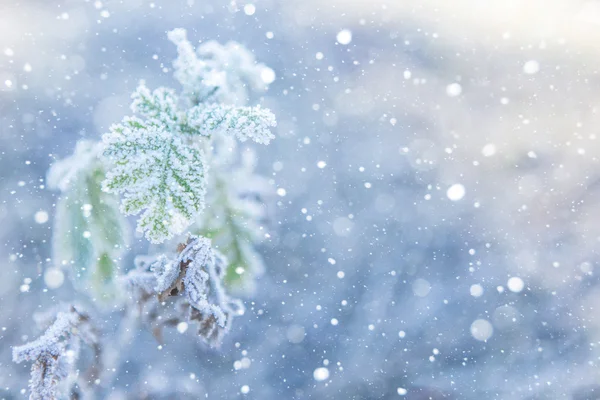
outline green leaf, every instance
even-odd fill
[[[60,197],[56,205],[56,212],[53,236],[53,251],[55,263],[59,266],[71,268],[73,273],[72,275],[76,280],[80,281],[89,273],[94,262],[94,244],[87,236],[86,232],[89,232],[89,221],[84,217],[82,209],[83,205],[80,198],[80,194],[73,191],[71,193]]]
[[[106,257],[112,260],[119,257],[127,243],[127,223],[118,208],[118,198],[101,190],[101,183],[105,177],[104,167],[98,157],[100,150],[99,144],[89,141],[79,141],[73,155],[54,164],[49,171],[47,180],[50,187],[62,189],[62,194],[56,204],[56,213],[53,237],[53,249],[55,265],[69,269],[77,287],[84,290],[92,289],[96,291],[96,295],[103,295],[95,281],[101,276],[105,287],[112,285],[112,279],[116,274],[116,264],[111,261],[110,267],[105,263],[101,266],[101,260]]]
[[[126,118],[122,124],[111,126],[111,133],[103,136],[105,147],[103,155],[112,165],[103,184],[104,191],[115,193],[125,193],[121,205],[121,211],[126,214],[137,214],[144,210],[138,221],[138,231],[145,232],[147,238],[154,243],[159,243],[183,232],[204,207],[204,197],[206,192],[204,154],[196,143],[187,143],[180,137],[168,131],[168,128],[153,120],[145,121],[135,118]]]
[[[235,186],[240,185],[239,179],[245,179],[256,183],[257,177],[251,175],[253,171],[241,169],[235,174],[215,175],[211,187],[209,202],[212,206],[206,210],[199,222],[199,228],[197,232],[201,235],[212,239],[214,245],[228,260],[224,281],[228,287],[239,292],[252,292],[254,283],[254,278],[265,270],[261,255],[255,250],[255,245],[262,240],[262,232],[260,226],[264,216],[263,210],[260,204],[251,197],[243,198]],[[259,189],[259,182],[255,189]]]

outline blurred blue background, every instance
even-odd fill
[[[28,366],[11,363],[10,347],[36,335],[32,314],[74,297],[69,281],[57,289],[46,288],[42,273],[51,263],[50,240],[56,193],[44,189],[45,175],[50,163],[71,153],[79,138],[96,139],[129,111],[130,94],[142,78],[152,87],[175,84],[170,66],[177,53],[165,33],[176,27],[186,28],[191,42],[238,40],[275,71],[277,78],[260,101],[278,116],[277,139],[267,147],[257,147],[260,172],[271,180],[275,194],[268,204],[270,239],[260,248],[268,266],[253,295],[244,299],[247,309],[219,350],[210,350],[192,337],[173,333],[161,350],[151,335],[141,329],[122,351],[124,361],[108,394],[109,398],[386,399],[600,399],[600,330],[598,266],[600,187],[598,130],[600,3],[596,1],[374,1],[353,0],[254,1],[146,0],[108,1],[1,1],[0,16],[0,399],[26,398]],[[149,250],[145,239],[137,238],[123,267],[128,268],[133,254]],[[116,317],[104,316],[103,329],[115,329]]]

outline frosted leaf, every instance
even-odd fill
[[[198,333],[208,344],[215,346],[220,343],[225,333],[229,330],[229,326],[227,324],[228,318],[221,307],[214,304],[210,304],[206,301],[201,301],[195,305],[191,310],[190,319],[197,320],[199,324]]]
[[[214,256],[210,244],[210,240],[203,238],[198,238],[189,242],[183,251],[179,254],[179,264],[186,267],[186,271],[183,280],[186,295],[191,304],[197,304],[206,301],[209,288],[209,281],[210,277],[207,270],[208,266],[214,264]]]
[[[144,210],[138,221],[138,231],[145,232],[147,238],[154,243],[159,243],[183,232],[190,222],[204,207],[204,198],[206,189],[205,180],[206,168],[204,164],[204,155],[198,145],[185,143],[181,138],[167,131],[164,127],[151,122],[145,122],[135,118],[125,118],[122,124],[113,125],[110,133],[103,136],[105,147],[103,155],[113,163],[103,184],[104,190],[114,193],[125,193],[121,206],[121,211],[126,214],[137,214]]]
[[[219,83],[219,78],[217,73],[205,62],[198,57],[192,45],[187,39],[185,29],[174,29],[168,33],[169,40],[174,43],[177,47],[178,56],[173,63],[174,69],[174,77],[179,81],[183,88],[184,95],[191,99],[192,103],[196,104],[210,98],[214,95]]]
[[[211,346],[218,346],[224,334],[229,331],[233,317],[243,311],[243,305],[237,300],[229,297],[222,286],[222,281],[226,267],[226,259],[211,247],[210,240],[203,238],[191,237],[186,245],[181,246],[181,252],[173,260],[162,256],[154,263],[140,262],[135,270],[129,272],[123,281],[131,292],[133,301],[144,311],[139,313],[153,329],[155,335],[160,340],[163,326],[177,326],[182,322],[198,322],[198,335]]]
[[[235,300],[229,298],[222,285],[222,278],[223,266],[226,262],[223,256],[211,249],[210,240],[203,238],[195,238],[191,237],[186,247],[179,256],[181,265],[188,265],[184,280],[185,294],[192,307],[191,314],[191,319],[197,320],[199,324],[199,335],[211,345],[217,345],[221,340],[223,335],[229,331],[233,315],[240,312],[241,304]]]
[[[154,257],[144,256],[137,256],[135,259],[136,268],[130,271],[124,276],[120,278],[120,282],[125,292],[129,294],[131,301],[140,307],[140,312],[145,302],[155,297],[157,282],[156,274],[150,271],[149,267],[152,263]]]
[[[65,191],[76,181],[81,173],[89,168],[90,164],[94,163],[101,152],[101,144],[87,140],[82,140],[77,142],[74,153],[70,156],[62,160],[53,163],[47,174],[46,181],[49,189]]]
[[[166,290],[174,283],[178,276],[180,271],[178,264],[171,261],[164,255],[160,255],[156,261],[151,265],[151,269],[154,273],[156,278],[156,285],[155,290],[158,292],[162,292]]]
[[[141,271],[135,270],[131,270],[127,275],[122,278],[122,282],[125,288],[131,292],[135,290],[140,290],[145,293],[153,293],[156,288],[157,280],[155,275],[148,272]],[[133,296],[137,298],[142,296]]]
[[[178,57],[173,63],[175,78],[182,84],[184,94],[192,100],[192,104],[197,104],[208,101],[216,101],[228,104],[242,105],[247,102],[248,92],[246,88],[249,84],[254,90],[264,90],[268,85],[264,78],[265,71],[273,72],[263,64],[256,62],[254,55],[239,43],[232,42],[222,45],[214,41],[209,41],[201,45],[196,52],[188,40],[185,29],[176,29],[168,33],[169,39],[177,45]]]
[[[135,91],[132,95],[132,101],[131,108],[133,112],[156,122],[160,122],[166,127],[172,129],[177,129],[177,122],[179,118],[177,106],[178,99],[173,89],[161,87],[151,92],[142,81]]]
[[[224,46],[215,41],[209,41],[199,46],[197,51],[205,63],[211,67],[213,71],[220,74],[219,90],[217,94],[218,101],[228,104],[244,105],[248,99],[247,84],[255,90],[260,91],[265,90],[270,82],[266,82],[263,76],[264,72],[270,70],[266,65],[257,62],[253,54],[241,44],[233,41],[227,42]]]
[[[235,136],[242,141],[249,139],[262,144],[268,144],[274,137],[270,129],[276,126],[275,116],[268,109],[264,109],[259,106],[253,107],[243,107],[229,106],[218,104],[210,104],[206,105],[202,104],[191,108],[188,112],[188,124],[197,130],[201,135],[208,136],[213,132]]]

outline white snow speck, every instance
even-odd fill
[[[471,296],[475,297],[479,297],[483,295],[484,290],[482,286],[479,284],[472,284],[470,288],[470,292]]]
[[[398,386],[397,391],[398,395],[403,396],[407,394],[408,392],[405,388],[399,387]]]
[[[281,197],[287,196],[286,195],[286,190],[283,188],[278,188],[277,190],[277,194]]]
[[[327,165],[325,161],[318,161],[317,163],[317,167],[321,169],[325,168]]]
[[[186,332],[188,328],[188,326],[187,322],[183,321],[179,323],[178,322],[176,329],[177,327],[177,331],[182,334]]]
[[[462,184],[456,183],[458,184],[454,184],[447,189],[447,197],[452,201],[458,201],[462,199],[465,195],[465,188]]]
[[[249,393],[250,389],[248,385],[243,385],[240,390],[240,391],[242,394],[246,394]]]
[[[462,92],[462,86],[458,83],[451,83],[453,84],[449,84],[446,88],[446,91],[447,95],[451,97],[455,97],[459,96]]]
[[[517,293],[521,292],[524,288],[524,282],[521,278],[517,277],[512,277],[508,280],[507,284],[508,288],[511,292]]]
[[[275,81],[276,77],[276,73],[272,69],[268,67],[264,67],[261,72],[261,78],[265,84],[270,84]]]
[[[527,74],[531,74],[530,75],[534,74],[538,72],[540,68],[540,66],[538,62],[534,60],[530,60],[525,63],[523,67],[523,71]]]
[[[313,373],[313,376],[316,381],[323,381],[329,378],[329,371],[328,369],[324,367],[320,367],[320,368],[315,369]]]
[[[337,217],[333,222],[333,229],[337,236],[346,237],[350,235],[354,224],[349,218],[343,217]]]
[[[352,33],[349,29],[344,29],[339,32],[338,33],[336,37],[337,41],[338,42],[343,45],[348,45],[352,40]]]
[[[299,325],[292,325],[287,329],[286,336],[289,342],[296,344],[300,343],[304,340],[305,336],[305,328]]]
[[[492,336],[493,332],[493,328],[492,324],[488,321],[483,319],[478,319],[471,324],[470,331],[472,335],[476,340],[483,341],[488,340]]]
[[[482,155],[486,157],[490,157],[494,155],[496,152],[496,147],[494,144],[490,143],[491,144],[486,144],[482,149]]]
[[[41,211],[37,211],[34,216],[34,219],[36,223],[41,224],[48,222],[49,217],[47,212],[42,210]]]
[[[426,297],[429,293],[431,289],[431,285],[430,284],[427,280],[419,278],[414,281],[412,285],[413,294],[419,297]]]
[[[48,268],[44,274],[44,281],[47,287],[51,289],[56,289],[60,287],[64,282],[64,273],[58,268]]]
[[[244,13],[249,16],[251,16],[255,14],[256,8],[253,3],[252,5],[250,2],[250,4],[246,4],[244,7]]]

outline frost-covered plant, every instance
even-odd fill
[[[202,148],[203,143],[196,139],[209,138],[215,134],[234,135],[241,140],[252,139],[257,142],[267,144],[273,136],[268,128],[275,126],[275,117],[268,111],[260,108],[238,107],[216,104],[198,104],[185,112],[177,109],[175,94],[163,88],[150,92],[142,83],[133,96],[132,110],[145,118],[126,117],[121,124],[111,126],[111,133],[104,135],[104,158],[113,163],[104,182],[104,191],[111,193],[125,193],[120,209],[126,214],[136,214],[145,209],[138,221],[138,231],[145,232],[148,239],[156,244],[183,232],[204,209],[207,177],[207,157]]]
[[[204,149],[211,151],[211,139],[216,135],[232,135],[243,141],[250,139],[266,145],[274,136],[269,129],[276,125],[275,118],[271,112],[260,107],[245,107],[214,103],[211,94],[204,100],[195,95],[187,108],[171,89],[158,88],[151,93],[142,82],[133,95],[132,111],[143,118],[126,117],[121,124],[112,125],[110,134],[104,135],[103,140],[105,147],[103,155],[112,165],[103,184],[104,190],[111,193],[125,193],[120,209],[126,214],[137,214],[144,210],[138,221],[138,231],[145,232],[147,238],[154,243],[159,243],[183,232],[204,209],[208,166],[208,156]],[[219,86],[204,87],[215,84],[211,77],[211,81],[193,80],[202,87],[198,91],[215,94],[220,90]],[[193,68],[186,63],[175,63],[177,70]],[[191,81],[183,85],[189,91]],[[187,71],[185,77],[191,76],[193,72]]]
[[[247,289],[252,287],[252,278],[263,270],[261,258],[254,248],[264,235],[262,228],[264,213],[260,201],[268,191],[267,183],[255,174],[252,152],[239,157],[236,142],[249,140],[266,145],[275,137],[270,130],[276,126],[275,116],[266,108],[246,106],[249,88],[264,90],[274,72],[255,61],[253,55],[234,41],[222,46],[214,42],[205,43],[195,51],[182,28],[169,32],[169,39],[177,45],[178,56],[174,63],[174,76],[182,85],[181,93],[163,86],[151,91],[142,80],[132,96],[132,115],[113,125],[100,142],[85,140],[78,142],[73,156],[54,163],[48,174],[48,187],[62,191],[58,200],[53,241],[54,263],[70,273],[76,286],[96,299],[128,300],[123,308],[127,315],[136,315],[150,327],[157,339],[161,341],[164,327],[196,323],[198,334],[208,345],[217,346],[230,328],[234,316],[243,313],[243,303],[228,296],[226,288]],[[39,339],[14,349],[14,361],[32,361],[31,398],[57,399],[59,382],[63,381],[65,393],[73,387],[68,378],[73,374],[81,340],[99,350],[96,332],[88,327],[89,316],[72,307],[58,313],[56,320]],[[119,263],[129,244],[126,215],[139,215],[136,228],[151,242],[157,244],[189,231],[187,242],[179,246],[177,255],[155,254],[136,258],[136,266],[125,275],[119,274]]]

